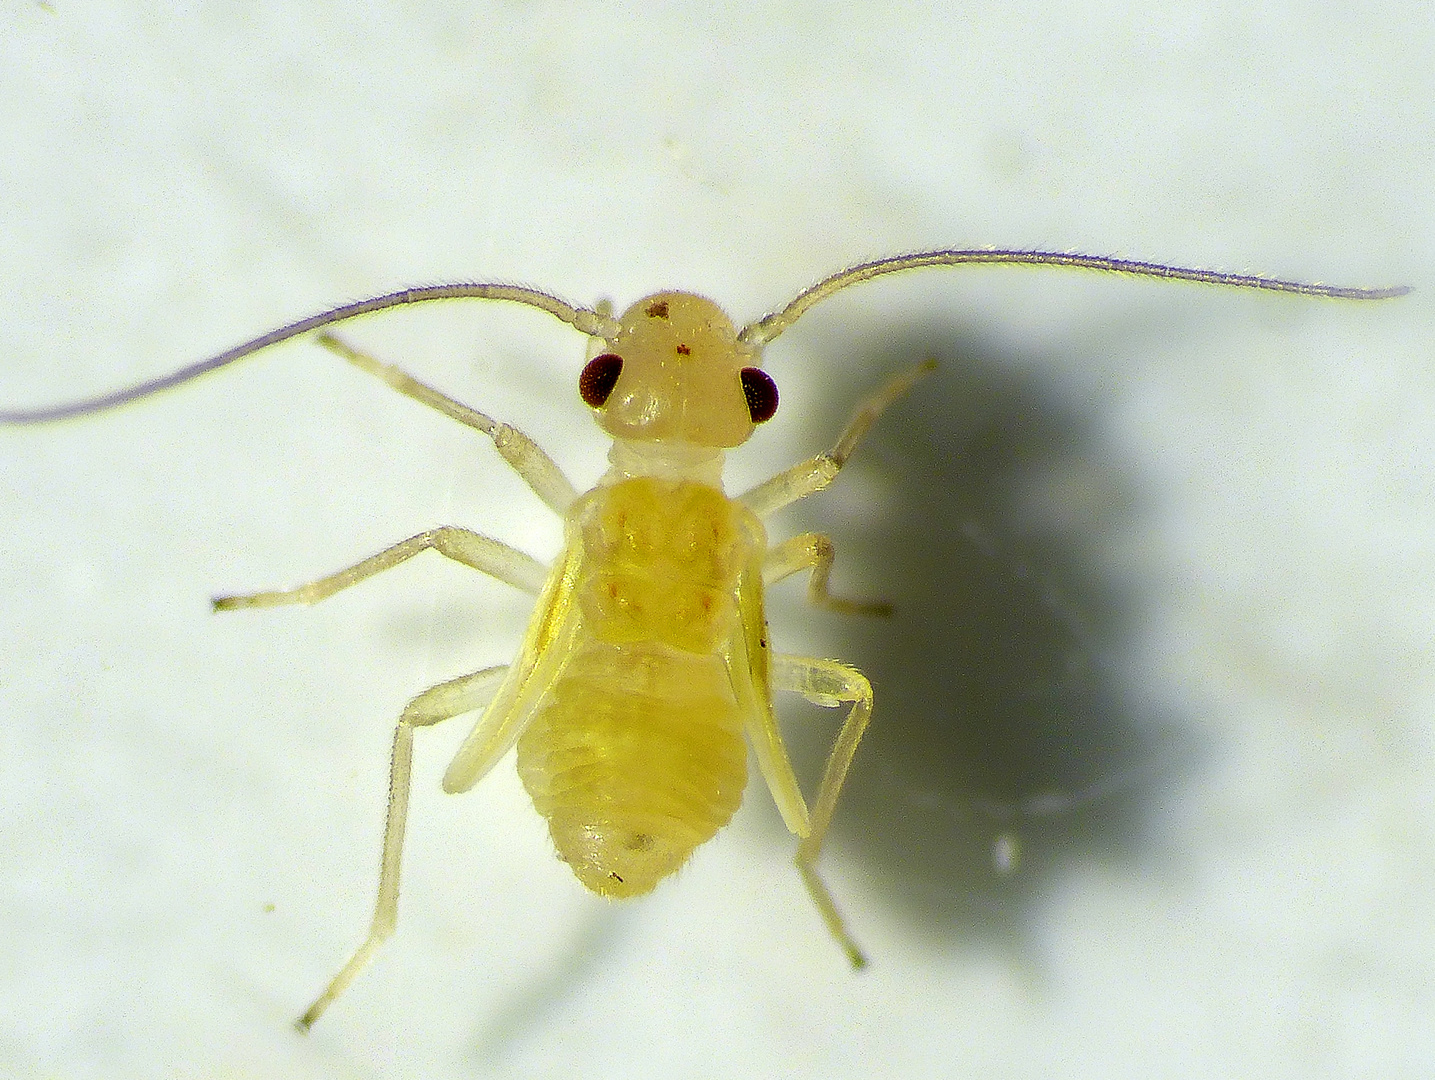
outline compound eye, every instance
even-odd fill
[[[767,421],[775,414],[778,404],[778,392],[774,380],[765,372],[757,368],[745,368],[740,371],[740,378],[751,420],[756,424]]]
[[[623,359],[616,354],[606,353],[596,357],[586,364],[580,376],[579,383],[580,396],[585,403],[595,409],[603,407],[612,392],[621,372],[623,365]]]

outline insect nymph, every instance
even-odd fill
[[[481,715],[443,776],[446,792],[466,792],[516,745],[518,771],[562,858],[588,888],[615,899],[647,893],[733,817],[746,787],[748,746],[798,846],[796,862],[823,920],[856,966],[865,962],[814,866],[873,705],[872,690],[862,673],[839,661],[779,654],[769,646],[763,587],[806,571],[811,601],[840,610],[881,614],[884,606],[837,599],[827,589],[835,549],[827,536],[808,532],[769,546],[762,519],[830,484],[877,416],[932,367],[926,363],[898,376],[864,399],[833,446],[733,499],[722,488],[723,457],[777,410],[777,388],[760,367],[761,350],[815,302],[870,277],[927,266],[984,263],[1051,264],[1330,297],[1373,300],[1406,291],[1347,289],[1061,253],[952,249],[897,257],[849,268],[800,293],[788,306],[739,330],[716,304],[692,293],[661,292],[640,300],[617,318],[517,285],[459,284],[414,289],[349,304],[291,324],[171,375],[86,402],[33,411],[0,413],[0,423],[40,423],[102,411],[182,383],[281,341],[367,313],[432,300],[471,298],[513,301],[545,310],[590,337],[589,360],[579,380],[580,395],[613,441],[609,471],[582,496],[533,440],[324,333],[320,342],[397,390],[491,437],[500,454],[565,523],[565,547],[551,568],[495,539],[453,526],[428,530],[337,573],[299,588],[216,599],[215,610],[313,603],[430,549],[539,597],[516,661],[439,684],[410,701],[396,727],[377,905],[368,937],[298,1022],[308,1028],[364,967],[395,927],[414,728],[475,712]],[[819,705],[847,709],[810,810],[799,787],[772,709],[773,691],[792,691]]]

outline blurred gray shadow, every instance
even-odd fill
[[[847,341],[826,403],[817,407],[826,431],[837,432],[866,386],[927,357],[936,358],[940,369],[881,419],[858,453],[863,467],[877,472],[884,491],[883,511],[856,523],[823,514],[822,495],[798,506],[780,526],[831,530],[838,545],[839,579],[864,583],[896,605],[891,620],[811,613],[803,618],[831,619],[839,655],[866,671],[876,690],[875,716],[844,791],[833,833],[849,865],[854,859],[918,938],[939,949],[987,942],[1023,961],[1033,961],[1024,928],[1031,906],[1072,862],[1127,861],[1138,846],[1151,801],[1195,758],[1196,738],[1179,717],[1143,712],[1122,689],[1131,597],[1120,595],[1091,560],[1095,538],[1040,524],[1021,506],[1042,478],[1074,476],[1098,494],[1094,532],[1101,533],[1139,510],[1132,482],[1095,457],[1090,445],[1094,418],[1015,369],[1002,346],[956,330],[886,326],[879,341]],[[804,784],[814,783],[832,736],[830,722],[785,724]],[[1169,312],[1147,313],[1129,327],[1101,328],[1139,350],[1141,339],[1174,332]],[[1040,371],[1039,356],[1021,366]]]
[[[577,992],[593,987],[597,977],[624,948],[636,916],[633,909],[606,905],[592,906],[573,933],[567,948],[553,951],[543,950],[548,960],[535,964],[524,980],[505,989],[497,1009],[484,1018],[472,1041],[475,1049],[491,1067],[504,1063],[531,1039],[540,1038],[562,1020],[563,1012]]]

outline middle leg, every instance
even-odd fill
[[[392,568],[426,550],[433,549],[447,557],[534,595],[540,594],[548,572],[545,566],[527,554],[497,540],[457,527],[441,527],[420,533],[341,571],[297,588],[215,598],[212,602],[215,611],[244,608],[316,603],[367,578]]]
[[[891,605],[884,601],[857,601],[833,596],[829,590],[829,579],[835,557],[835,548],[831,538],[824,534],[812,532],[795,536],[768,551],[763,562],[764,585],[771,585],[805,569],[810,570],[807,592],[808,601],[814,605],[844,613],[888,617],[892,612]]]

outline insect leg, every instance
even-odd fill
[[[393,932],[396,924],[402,852],[409,801],[414,728],[433,724],[483,707],[494,693],[507,667],[499,665],[437,685],[414,698],[404,709],[396,729],[391,760],[390,789],[383,842],[377,901],[368,936],[322,993],[296,1022],[300,1030],[307,1031],[347,986],[370,963],[378,949]]]
[[[871,716],[873,697],[869,682],[861,672],[837,661],[814,658],[774,655],[771,664],[772,688],[797,692],[816,705],[833,708],[849,702],[851,707],[828,759],[810,818],[810,832],[799,840],[796,862],[810,893],[830,931],[842,947],[855,967],[865,966],[866,958],[848,930],[826,885],[816,871],[815,864],[834,812],[839,794],[863,733]]]
[[[318,342],[362,370],[380,379],[396,390],[490,437],[499,453],[546,505],[561,516],[577,497],[577,492],[558,466],[529,436],[509,425],[501,423],[455,400],[414,378],[395,366],[385,363],[351,346],[331,333],[325,332],[316,336]]]
[[[804,533],[791,538],[768,551],[763,562],[764,585],[773,584],[805,569],[810,570],[807,593],[808,601],[814,605],[849,614],[862,614],[882,617],[891,616],[891,605],[883,601],[856,601],[832,596],[829,590],[829,579],[835,555],[835,550],[831,537],[818,533]]]
[[[534,595],[540,593],[548,573],[547,568],[531,556],[497,540],[457,527],[441,527],[420,533],[343,570],[297,588],[215,598],[212,605],[216,611],[290,604],[313,604],[365,579],[395,566],[426,550],[432,549],[447,557]]]
[[[929,360],[894,377],[862,401],[832,448],[782,472],[741,495],[738,500],[760,517],[766,517],[778,509],[823,489],[831,483],[877,418],[894,402],[908,391],[914,383],[935,369],[936,361]]]

